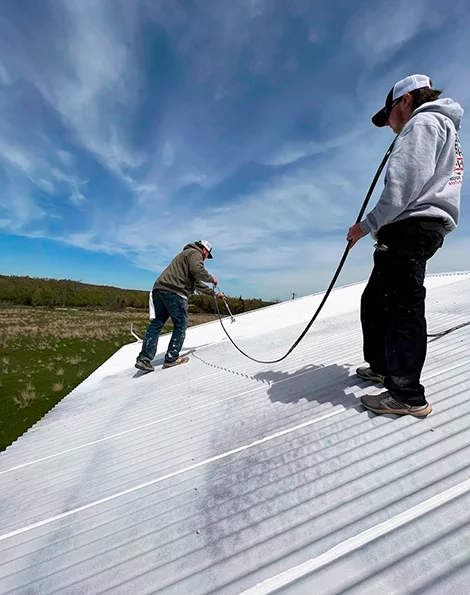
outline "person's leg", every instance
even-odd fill
[[[367,396],[362,399],[363,404],[378,412],[388,412],[411,413],[415,415],[428,414],[432,409],[425,399],[425,390],[420,379],[427,352],[427,327],[425,315],[425,304],[426,290],[424,286],[426,263],[435,253],[443,242],[442,228],[410,219],[398,226],[392,226],[387,230],[389,250],[383,254],[384,264],[387,270],[385,294],[386,298],[387,325],[386,344],[386,361],[387,371],[384,384],[387,390],[383,397],[383,404],[380,396]]]
[[[366,287],[362,295],[360,315],[363,338],[363,347],[364,359],[369,365],[371,370],[376,376],[381,377],[385,375],[387,370],[385,348],[386,330],[387,332],[385,305],[385,289],[386,285],[385,280],[386,271],[383,265],[382,251],[378,248],[374,255],[374,267]]]
[[[141,351],[136,360],[144,361],[150,363],[154,358],[156,353],[159,335],[164,325],[169,317],[169,313],[161,297],[161,292],[158,290],[153,290],[152,297],[155,313],[155,318],[152,319],[147,329],[143,342]]]
[[[401,402],[416,405],[422,405],[426,404],[424,386],[419,382],[427,351],[427,326],[425,316],[425,301],[426,291],[424,284],[426,265],[426,259],[413,254],[402,252],[395,252],[390,255],[389,270],[389,289],[387,295],[387,311],[388,325],[386,345],[387,373],[385,377],[385,386],[391,395]]]
[[[167,351],[165,358],[165,364],[171,364],[177,361],[185,338],[188,321],[188,301],[174,293],[165,292],[162,296],[165,306],[173,322],[174,328]]]
[[[443,227],[432,221],[414,221],[410,219],[404,225],[400,243],[390,252],[389,271],[389,278],[390,287],[387,293],[387,304],[389,325],[386,351],[388,374],[385,380],[385,386],[391,395],[401,402],[409,405],[418,406],[426,404],[425,391],[420,379],[427,352],[427,325],[425,315],[425,303],[426,291],[424,284],[427,262],[443,244]]]

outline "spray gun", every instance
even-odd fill
[[[222,299],[229,314],[231,318],[231,323],[237,322],[231,311],[227,301],[225,297],[218,287],[216,286],[214,286],[214,292],[217,292],[222,293]]]

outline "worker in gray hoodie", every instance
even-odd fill
[[[464,164],[458,133],[463,113],[461,106],[449,98],[439,98],[442,92],[432,88],[431,80],[425,75],[416,74],[405,78],[394,85],[387,97],[385,106],[371,119],[377,127],[389,126],[397,136],[390,158],[383,192],[375,208],[359,223],[350,228],[347,237],[351,247],[361,238],[370,233],[375,240],[374,267],[362,297],[361,305],[364,357],[369,366],[357,369],[357,374],[363,379],[383,383],[387,390],[378,395],[366,395],[361,398],[362,404],[368,409],[380,414],[388,413],[421,417],[428,415],[432,409],[425,396],[425,389],[419,381],[427,353],[427,328],[425,316],[425,291],[424,282],[427,262],[443,244],[445,236],[454,230],[458,224]]]
[[[210,283],[217,287],[218,280],[207,271],[204,266],[204,260],[213,258],[211,244],[205,240],[200,240],[194,243],[187,244],[155,281],[149,300],[150,323],[145,334],[141,351],[136,360],[135,367],[144,371],[154,371],[151,361],[155,358],[159,335],[169,317],[173,321],[174,328],[165,357],[163,367],[168,368],[188,362],[189,357],[180,357],[180,353],[185,337],[188,321],[188,298],[196,291],[209,295],[214,295],[214,291],[203,282]],[[223,293],[217,292],[216,297],[222,297]]]

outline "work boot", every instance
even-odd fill
[[[147,371],[149,372],[154,371],[154,368],[149,360],[139,359],[137,359],[135,365],[136,368],[143,371]]]
[[[165,362],[163,365],[163,369],[168,368],[174,367],[181,364],[187,363],[189,360],[189,358],[187,357],[179,357],[179,358],[172,362]]]
[[[359,367],[356,371],[357,375],[364,380],[369,381],[375,382],[383,384],[385,379],[384,375],[379,374],[375,372],[369,367]]]
[[[417,417],[424,417],[430,414],[433,410],[431,405],[427,402],[423,405],[415,406],[400,402],[387,391],[386,391],[378,395],[366,395],[360,398],[364,407],[378,414],[411,415]]]

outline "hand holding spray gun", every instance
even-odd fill
[[[214,287],[214,293],[215,299],[220,298],[222,298],[224,302],[226,308],[231,318],[231,323],[234,323],[236,320],[232,313],[230,309],[227,301],[223,292],[217,291],[218,280],[214,276],[214,282],[215,280]]]

